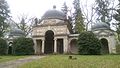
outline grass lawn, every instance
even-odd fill
[[[50,55],[48,56],[38,60],[36,60],[32,62],[27,63],[22,66],[18,67],[21,68],[120,68],[120,55],[100,55],[96,56],[92,55],[93,56],[88,55],[84,56],[85,55],[74,55],[72,56],[77,58],[76,60],[72,60],[68,59],[68,56],[70,55]]]
[[[20,58],[29,57],[27,56],[0,56],[0,63],[3,62],[10,61],[11,60],[15,60]]]

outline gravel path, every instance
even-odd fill
[[[4,62],[5,63],[0,63],[0,68],[16,68],[21,65],[25,63],[30,62],[34,60],[36,60],[44,57],[46,56],[32,56],[30,57],[24,58],[12,61]]]

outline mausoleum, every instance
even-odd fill
[[[76,45],[78,37],[79,34],[74,34],[72,31],[72,25],[70,21],[64,13],[55,9],[50,10],[46,11],[44,15],[42,17],[40,21],[36,21],[35,25],[33,26],[32,37],[34,41],[34,44],[35,54],[51,54],[56,53],[60,54],[67,53],[71,53],[76,54],[78,51],[77,45]],[[102,51],[106,53],[116,53],[116,46],[115,48],[116,43],[115,36],[115,32],[109,28],[111,27],[110,26],[104,23],[98,23],[94,25],[93,24],[92,29],[93,33],[100,39],[103,45],[102,48],[103,50]]]

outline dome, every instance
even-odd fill
[[[66,15],[62,12],[54,9],[53,10],[49,10],[45,12],[46,13],[42,16],[42,20],[47,19],[62,19],[62,20],[66,19]]]
[[[13,29],[15,30],[11,30],[9,36],[23,36],[24,34],[24,32],[22,30],[18,29]]]
[[[102,23],[96,23],[92,26],[92,30],[101,29],[110,29],[110,26],[108,24],[104,23],[100,22]]]

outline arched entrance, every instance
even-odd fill
[[[12,54],[13,52],[13,46],[12,48],[13,43],[11,41],[9,44],[8,50],[8,54]]]
[[[57,53],[62,54],[63,52],[63,39],[57,39]]]
[[[48,30],[45,34],[45,47],[44,52],[45,54],[49,54],[54,52],[54,32],[50,30]]]
[[[102,45],[101,52],[103,54],[109,54],[109,49],[108,44],[108,40],[104,38],[102,38],[101,41]]]
[[[72,39],[70,43],[70,53],[75,54],[79,53],[78,52],[77,41],[76,39]]]

